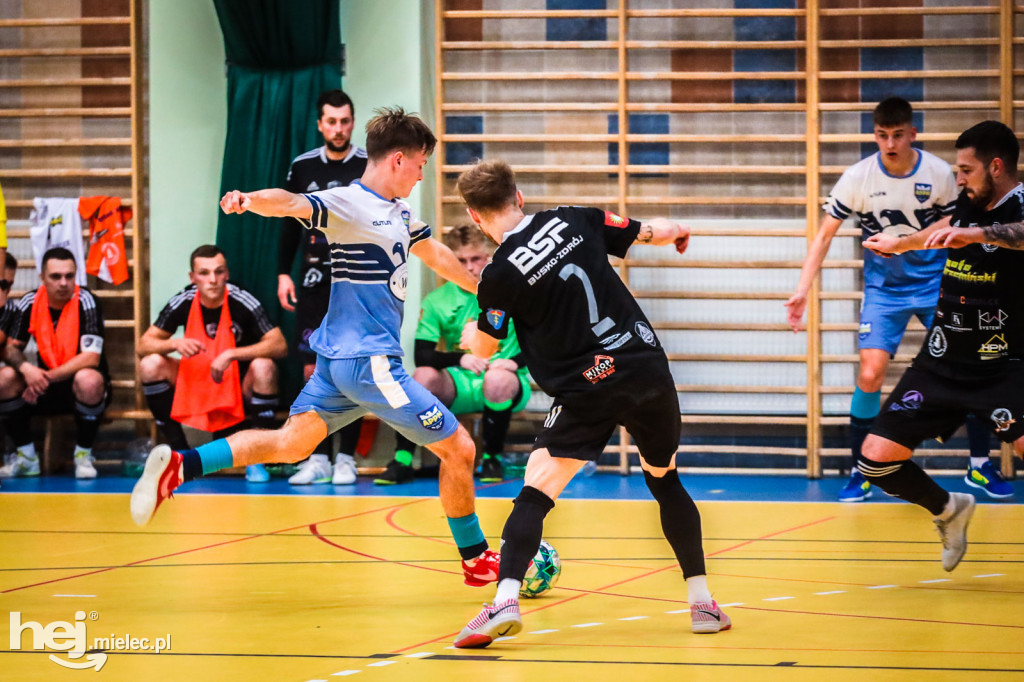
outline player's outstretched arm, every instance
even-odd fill
[[[690,227],[664,218],[655,218],[642,224],[634,243],[660,246],[674,243],[677,252],[682,253],[687,249],[690,233]]]
[[[819,230],[811,244],[802,265],[800,277],[794,293],[784,304],[787,309],[787,320],[794,332],[804,329],[803,318],[807,301],[807,295],[820,270],[833,238],[841,225],[842,221],[829,214],[825,214],[820,225]]]
[[[929,239],[930,248],[960,248],[972,243],[985,243],[1017,250],[1024,250],[1024,223],[1007,223],[997,225],[981,226],[966,228],[952,228],[932,234]]]
[[[276,188],[272,188],[249,192],[242,192],[238,190],[229,191],[222,198],[219,205],[226,214],[251,212],[267,217],[293,217],[298,219],[309,220],[312,214],[312,207],[308,200],[300,195]]]
[[[944,234],[951,230],[958,232],[959,228],[950,228],[950,216],[946,216],[935,223],[917,232],[901,237],[880,233],[873,235],[863,242],[863,246],[877,255],[886,257],[914,250],[920,250],[946,247],[935,243],[934,236],[940,232]]]
[[[477,290],[477,281],[457,258],[451,250],[438,240],[430,238],[421,240],[410,248],[411,253],[417,256],[432,270],[445,279],[454,283],[468,292],[475,294]]]

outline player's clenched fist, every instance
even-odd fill
[[[233,190],[226,193],[221,199],[220,204],[223,211],[228,214],[236,213],[240,214],[246,212],[251,204],[251,200],[246,193],[237,190]]]

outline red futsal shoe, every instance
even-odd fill
[[[465,585],[480,587],[497,581],[500,562],[500,554],[488,549],[479,557],[471,562],[462,561]]]
[[[145,526],[149,522],[162,502],[171,497],[173,492],[182,482],[181,474],[182,456],[167,445],[158,445],[151,452],[147,459],[143,473],[133,488],[130,504],[132,519],[138,526]]]

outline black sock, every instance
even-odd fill
[[[676,556],[685,578],[706,574],[702,541],[701,519],[697,507],[681,483],[676,470],[672,469],[664,476],[658,479],[645,470],[644,475],[646,484],[659,505],[663,531]]]
[[[349,424],[339,430],[340,438],[339,451],[344,454],[355,455],[360,435],[362,423],[362,417]]]
[[[520,386],[517,395],[508,403],[508,407],[504,409],[494,409],[485,399],[482,415],[482,436],[484,452],[494,455],[502,453],[504,448],[512,413],[512,408],[522,397],[522,386]]]
[[[863,418],[855,417],[851,415],[850,420],[849,434],[852,459],[852,469],[857,467],[863,443],[869,433],[874,421],[874,417],[868,418]]]
[[[991,443],[992,437],[987,425],[973,414],[968,414],[965,422],[971,458],[983,458],[988,459],[991,455]]]
[[[76,399],[74,403],[74,414],[77,431],[77,445],[86,448],[92,448],[95,442],[99,427],[99,420],[105,410],[105,404],[103,400],[93,405],[86,405]]]
[[[30,408],[20,396],[0,402],[0,416],[3,420],[5,428],[15,447],[22,447],[32,442],[30,415]]]
[[[270,430],[277,427],[275,414],[278,403],[278,398],[277,394],[263,394],[254,392],[250,402],[254,415],[252,419],[253,428]]]
[[[168,381],[162,380],[157,382],[143,383],[143,388],[147,404],[154,417],[155,422],[160,432],[169,445],[177,452],[188,448],[188,443],[181,424],[171,418],[174,394],[174,386]]]
[[[949,499],[949,493],[942,488],[915,463],[910,460],[887,462],[877,462],[861,456],[858,462],[858,467],[868,481],[882,489],[886,493],[923,507],[936,516],[942,513]]]
[[[332,438],[333,434],[330,434],[314,448],[313,454],[318,454],[330,458],[331,452]]]
[[[186,449],[179,452],[182,456],[182,483],[187,482],[203,476],[202,460],[197,450],[193,449]]]
[[[508,518],[502,532],[501,560],[499,571],[499,581],[508,578],[522,581],[540,545],[543,529],[543,521],[546,515],[554,506],[555,502],[539,490],[530,486],[525,486],[514,501],[514,508]]]

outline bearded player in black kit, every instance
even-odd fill
[[[480,163],[460,176],[457,187],[474,222],[500,247],[482,273],[478,293],[481,317],[466,327],[462,345],[479,357],[490,357],[513,322],[532,377],[555,401],[537,438],[526,469],[523,488],[504,527],[497,595],[455,638],[456,648],[486,648],[496,637],[515,634],[522,628],[518,599],[521,583],[541,540],[544,518],[561,492],[585,462],[598,458],[618,424],[624,425],[636,441],[646,483],[660,506],[662,527],[686,578],[693,632],[714,633],[731,628],[730,619],[713,600],[707,586],[699,511],[680,482],[674,463],[681,427],[677,395],[665,353],[643,312],[608,261],[608,254],[623,258],[631,244],[673,245],[680,254],[688,247],[689,228],[663,218],[642,223],[594,208],[562,207],[526,216],[512,170],[503,160]]]
[[[1020,145],[1012,130],[998,121],[984,121],[963,132],[957,140],[957,183],[962,190],[948,225],[944,221],[903,239],[880,234],[867,239],[863,245],[882,256],[922,248],[950,248],[942,277],[938,308],[924,345],[891,394],[868,437],[858,466],[869,481],[888,493],[924,507],[933,514],[943,543],[942,564],[946,572],[955,569],[967,548],[966,531],[976,503],[972,495],[946,492],[910,459],[915,448],[926,438],[951,436],[970,412],[989,423],[999,440],[1013,444],[1018,457],[1024,450],[1024,346],[1024,227],[1024,187],[1016,180]]]
[[[316,355],[309,347],[308,338],[320,325],[327,312],[330,293],[331,256],[328,242],[320,230],[306,230],[296,219],[284,218],[282,224],[278,270],[278,298],[284,310],[295,311],[298,336],[298,353],[303,362],[304,380],[308,381],[315,367]],[[351,144],[354,121],[354,103],[344,91],[335,89],[322,92],[317,101],[317,128],[324,138],[324,145],[297,156],[290,165],[284,189],[296,193],[307,193],[348,185],[361,177],[367,166],[366,150]],[[360,418],[340,430],[340,449],[332,469],[330,461],[330,437],[319,445],[309,459],[300,464],[299,471],[288,479],[291,485],[306,485],[316,483],[353,484],[356,480],[356,466],[353,458],[362,422]],[[294,259],[301,243],[302,251],[300,293],[296,298],[296,287],[290,275]]]

